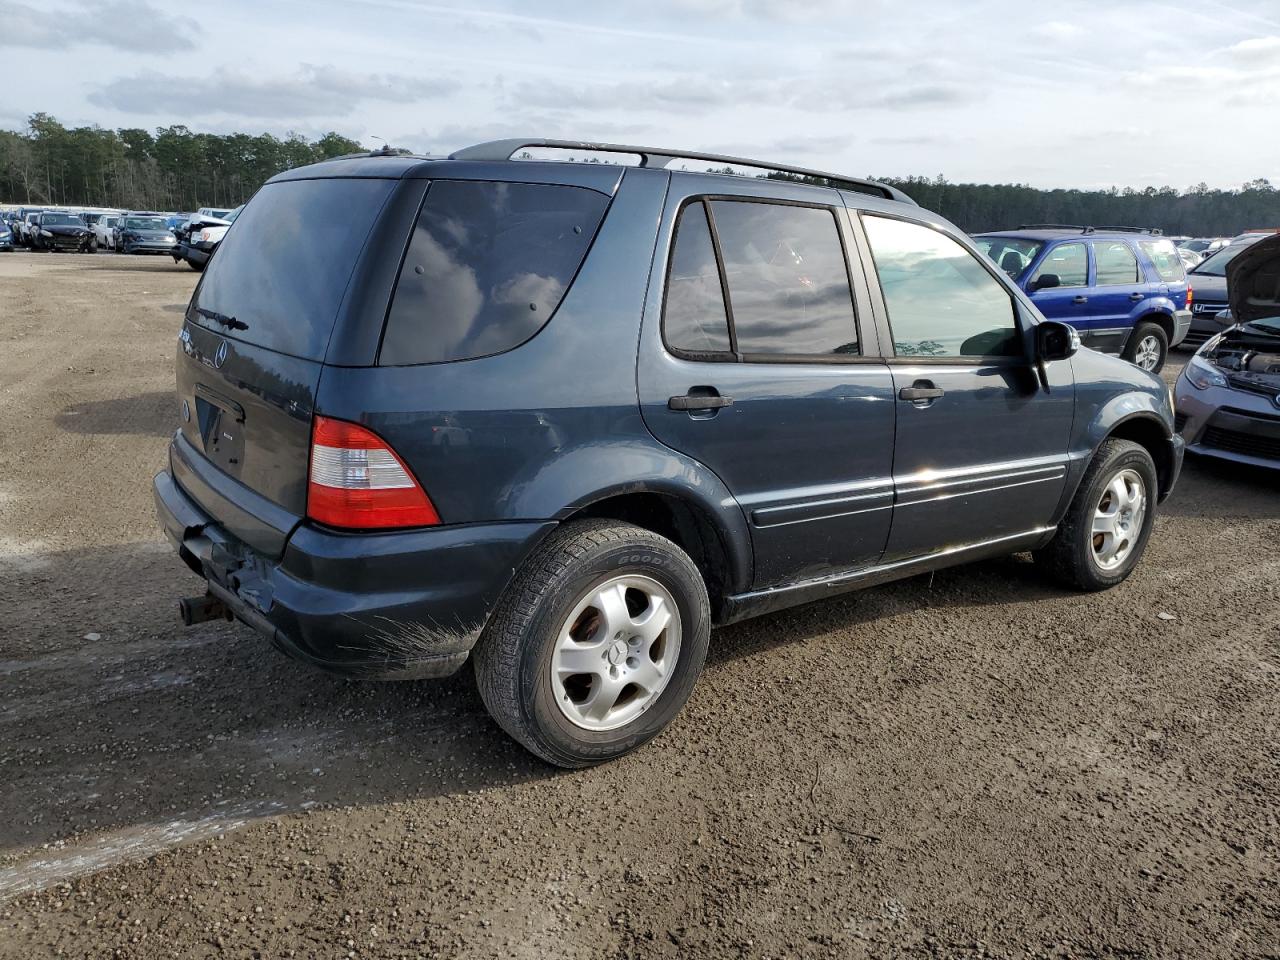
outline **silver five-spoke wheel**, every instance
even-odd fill
[[[1092,526],[1092,545],[1094,560],[1102,570],[1112,570],[1122,565],[1139,540],[1147,507],[1146,486],[1140,474],[1135,469],[1124,469],[1114,475],[1104,488],[1095,508]]]
[[[634,720],[657,701],[672,675],[680,654],[681,630],[679,611],[672,594],[656,580],[644,575],[632,574],[612,578],[590,589],[574,606],[561,627],[551,659],[551,680],[554,698],[563,716],[578,727],[595,731],[613,730]]]
[[[1147,335],[1140,340],[1135,349],[1133,362],[1142,369],[1153,372],[1160,360],[1161,350],[1161,343],[1155,335]]]

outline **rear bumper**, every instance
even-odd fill
[[[210,259],[213,247],[208,245],[179,243],[172,248],[171,252],[176,260],[185,260],[198,265],[205,265]]]
[[[553,522],[524,522],[461,526],[376,534],[340,534],[299,522],[276,561],[231,535],[167,470],[154,478],[155,505],[163,529],[189,567],[207,581],[209,592],[223,601],[238,619],[262,634],[286,654],[327,671],[365,679],[410,679],[447,676],[463,665],[514,570]]]
[[[1186,338],[1191,328],[1193,317],[1191,310],[1184,309],[1174,312],[1174,331],[1169,346],[1174,347],[1180,345]]]

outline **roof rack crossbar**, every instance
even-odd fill
[[[618,144],[533,138],[510,138],[485,142],[459,150],[450,155],[450,160],[508,161],[519,151],[531,147],[635,155],[639,157],[641,167],[665,168],[671,161],[684,159],[747,167],[825,180],[837,185],[847,185],[857,191],[902,202],[915,204],[909,196],[896,188],[873,180],[764,161],[725,155]]]
[[[1084,235],[1089,235],[1098,232],[1120,232],[1148,234],[1154,236],[1162,236],[1164,231],[1160,228],[1110,225],[1087,226],[1068,224],[1043,223],[1043,224],[1022,224],[1016,229],[1023,230],[1054,230],[1077,231]]]

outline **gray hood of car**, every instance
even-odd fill
[[[1265,318],[1280,316],[1280,233],[1255,243],[1243,250],[1229,262],[1226,272],[1228,297],[1233,319],[1236,323],[1246,323]]]

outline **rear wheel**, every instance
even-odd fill
[[[688,556],[671,541],[641,528],[615,522],[589,520],[566,525],[537,550],[508,589],[472,656],[480,695],[492,716],[506,732],[540,758],[564,768],[584,767],[612,759],[641,746],[665,728],[687,702],[704,662],[710,634],[709,602],[703,578]]]
[[[1168,336],[1160,325],[1152,322],[1144,322],[1137,325],[1132,334],[1125,351],[1124,358],[1139,367],[1153,373],[1160,373],[1166,360],[1168,351]]]
[[[1034,555],[1035,562],[1064,585],[1090,591],[1106,589],[1127,579],[1145,550],[1154,520],[1158,486],[1155,464],[1145,448],[1129,440],[1109,439],[1099,447],[1053,540]]]

